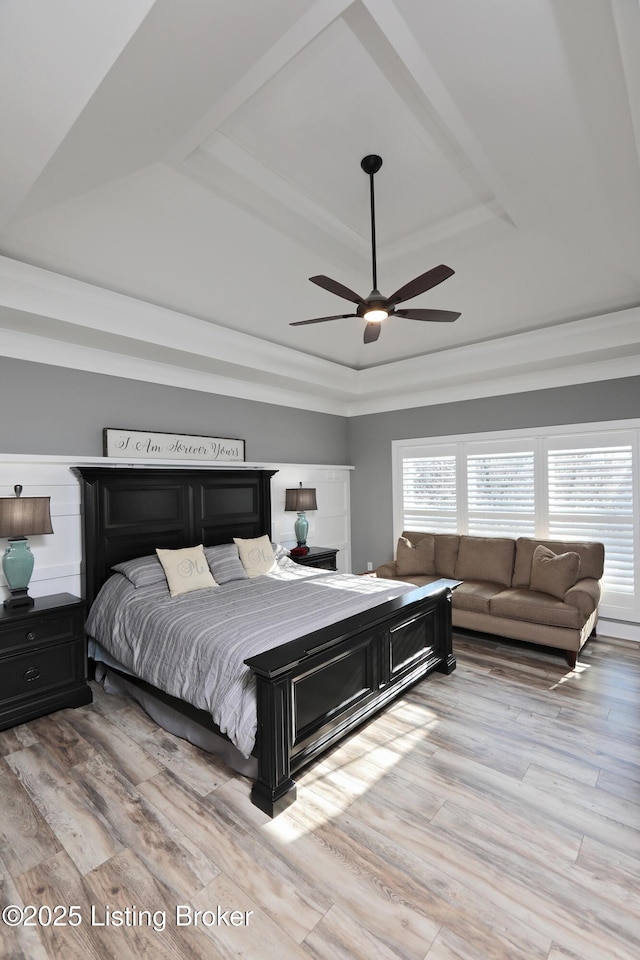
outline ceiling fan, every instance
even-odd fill
[[[373,288],[368,297],[364,298],[342,284],[324,275],[320,275],[309,278],[314,283],[332,293],[357,304],[356,312],[292,322],[292,326],[305,325],[352,317],[363,317],[367,322],[364,332],[364,343],[370,343],[378,340],[381,329],[381,322],[391,316],[397,316],[409,319],[434,322],[453,322],[461,315],[457,312],[429,309],[396,309],[396,305],[413,298],[435,286],[454,274],[451,268],[442,264],[433,268],[404,285],[388,298],[383,297],[377,288],[377,274],[374,187],[374,176],[382,165],[382,158],[376,155],[368,155],[361,160],[361,167],[370,179],[371,231]]]

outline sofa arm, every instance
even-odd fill
[[[394,560],[383,564],[377,568],[374,572],[377,577],[394,579],[398,577],[397,564]]]
[[[564,602],[576,607],[586,619],[590,616],[597,607],[601,596],[601,587],[599,581],[591,578],[585,578],[580,580],[566,592]]]

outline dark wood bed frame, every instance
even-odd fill
[[[450,674],[456,664],[452,651],[451,584],[442,581],[379,604],[369,610],[246,660],[256,678],[258,727],[255,751],[259,773],[252,789],[252,802],[273,817],[296,799],[294,774],[383,708],[402,691],[435,670]],[[220,469],[112,466],[76,468],[82,480],[85,596],[90,604],[116,563],[154,553],[156,547],[177,548],[202,543],[207,546],[231,542],[234,536],[248,538],[271,534],[270,479],[276,471],[249,469]],[[209,715],[127,675],[127,679],[154,693],[166,703],[211,730],[217,730]]]

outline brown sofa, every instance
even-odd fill
[[[407,581],[420,586],[444,578],[463,581],[453,593],[452,614],[454,626],[562,649],[570,666],[575,667],[577,654],[589,637],[595,633],[604,561],[604,546],[600,543],[483,537],[404,531],[399,541],[395,561],[383,564],[374,571],[376,576]]]

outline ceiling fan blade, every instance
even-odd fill
[[[408,309],[404,310],[398,310],[394,311],[394,315],[414,320],[443,322],[452,322],[462,315],[458,312],[432,309]]]
[[[339,319],[351,317],[356,317],[358,314],[353,314],[336,315],[317,318],[300,321],[293,322],[289,324],[293,326],[310,324],[317,323]]]
[[[423,274],[406,284],[394,293],[388,300],[394,304],[413,298],[442,282],[454,274],[454,271],[448,266],[441,264]]]
[[[324,275],[317,275],[319,276],[309,277],[310,281],[332,293],[358,304],[366,302],[356,293],[342,284]]]
[[[365,326],[363,341],[365,343],[370,343],[375,342],[379,338],[381,330],[381,322],[370,322]]]

